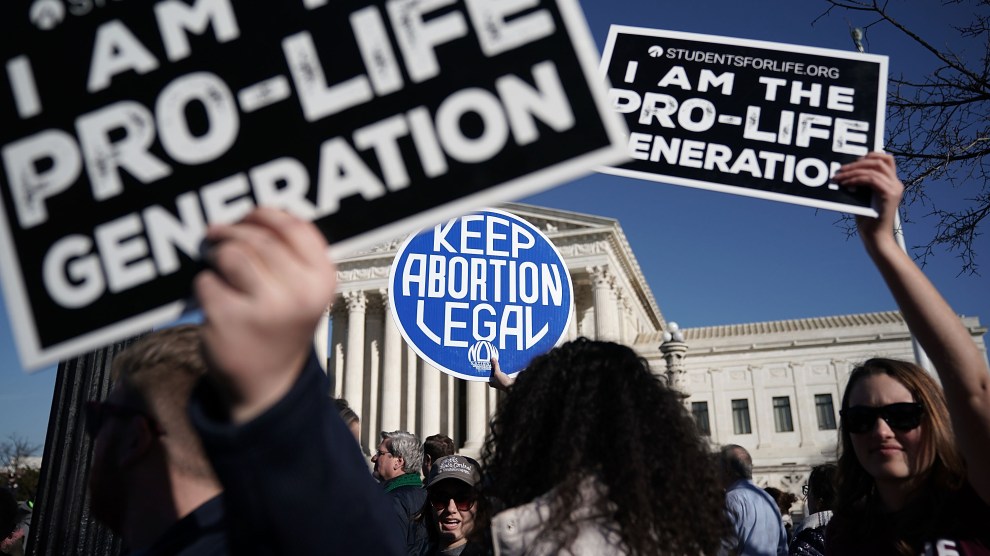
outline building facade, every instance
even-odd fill
[[[564,258],[574,285],[573,317],[567,336],[610,340],[628,344],[649,361],[651,368],[680,389],[701,430],[715,446],[732,443],[746,447],[753,454],[756,482],[799,494],[812,465],[835,459],[839,404],[848,374],[859,361],[878,356],[914,360],[911,339],[899,312],[877,313],[687,329],[676,339],[664,340],[669,328],[617,220],[519,204],[507,204],[502,207],[540,228],[554,243]],[[399,238],[338,261],[339,295],[328,309],[317,337],[317,350],[328,365],[334,396],[346,398],[362,419],[362,446],[367,452],[376,448],[379,430],[407,430],[422,438],[439,432],[451,436],[462,453],[476,456],[484,440],[488,421],[497,404],[497,393],[484,383],[464,381],[444,374],[420,359],[404,341],[389,314],[387,285],[390,265],[403,238]],[[985,355],[984,328],[974,316],[962,320]]]

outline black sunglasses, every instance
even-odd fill
[[[870,432],[873,428],[878,418],[883,419],[891,429],[899,431],[909,431],[919,426],[925,410],[921,403],[896,403],[880,407],[856,406],[841,410],[842,425],[849,433],[860,434]]]
[[[453,499],[456,507],[458,511],[465,511],[469,510],[476,500],[476,496],[471,492],[465,492],[457,493],[433,491],[428,494],[429,502],[438,513],[447,507],[449,500]]]
[[[87,434],[94,440],[99,433],[108,415],[114,415],[122,417],[141,417],[147,421],[152,431],[159,436],[164,435],[164,431],[160,427],[154,419],[141,410],[123,405],[105,401],[87,401],[85,407],[85,427]]]

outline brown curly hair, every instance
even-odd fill
[[[494,418],[483,451],[484,466],[492,478],[484,492],[510,508],[524,504],[560,485],[565,486],[556,490],[550,518],[543,523],[539,538],[549,540],[565,552],[575,537],[576,525],[569,516],[585,502],[579,489],[573,488],[586,477],[596,477],[599,490],[593,515],[609,516],[627,554],[681,554],[716,553],[727,524],[716,465],[692,418],[682,404],[682,397],[650,370],[647,361],[625,345],[579,338],[533,360],[505,397]]]

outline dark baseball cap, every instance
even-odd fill
[[[427,483],[427,488],[431,487],[439,481],[446,479],[457,479],[462,481],[473,487],[481,481],[480,467],[477,461],[471,458],[459,455],[451,455],[440,458],[433,463]]]

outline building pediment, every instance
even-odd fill
[[[499,208],[523,218],[542,231],[556,246],[574,274],[580,274],[588,266],[608,266],[627,299],[637,305],[639,316],[649,322],[649,329],[660,330],[665,326],[661,312],[624,233],[616,219],[519,203],[503,203]],[[338,260],[338,280],[343,286],[348,284],[360,288],[371,287],[372,282],[387,278],[389,266],[407,236],[393,238]]]
[[[525,219],[552,239],[556,236],[570,236],[607,232],[612,230],[619,229],[618,221],[614,219],[555,209],[541,207],[519,203],[504,203],[498,207]],[[365,260],[378,257],[389,258],[396,253],[399,247],[409,235],[402,235],[377,244],[367,249],[354,252],[349,256],[340,260],[341,263],[357,260]]]

